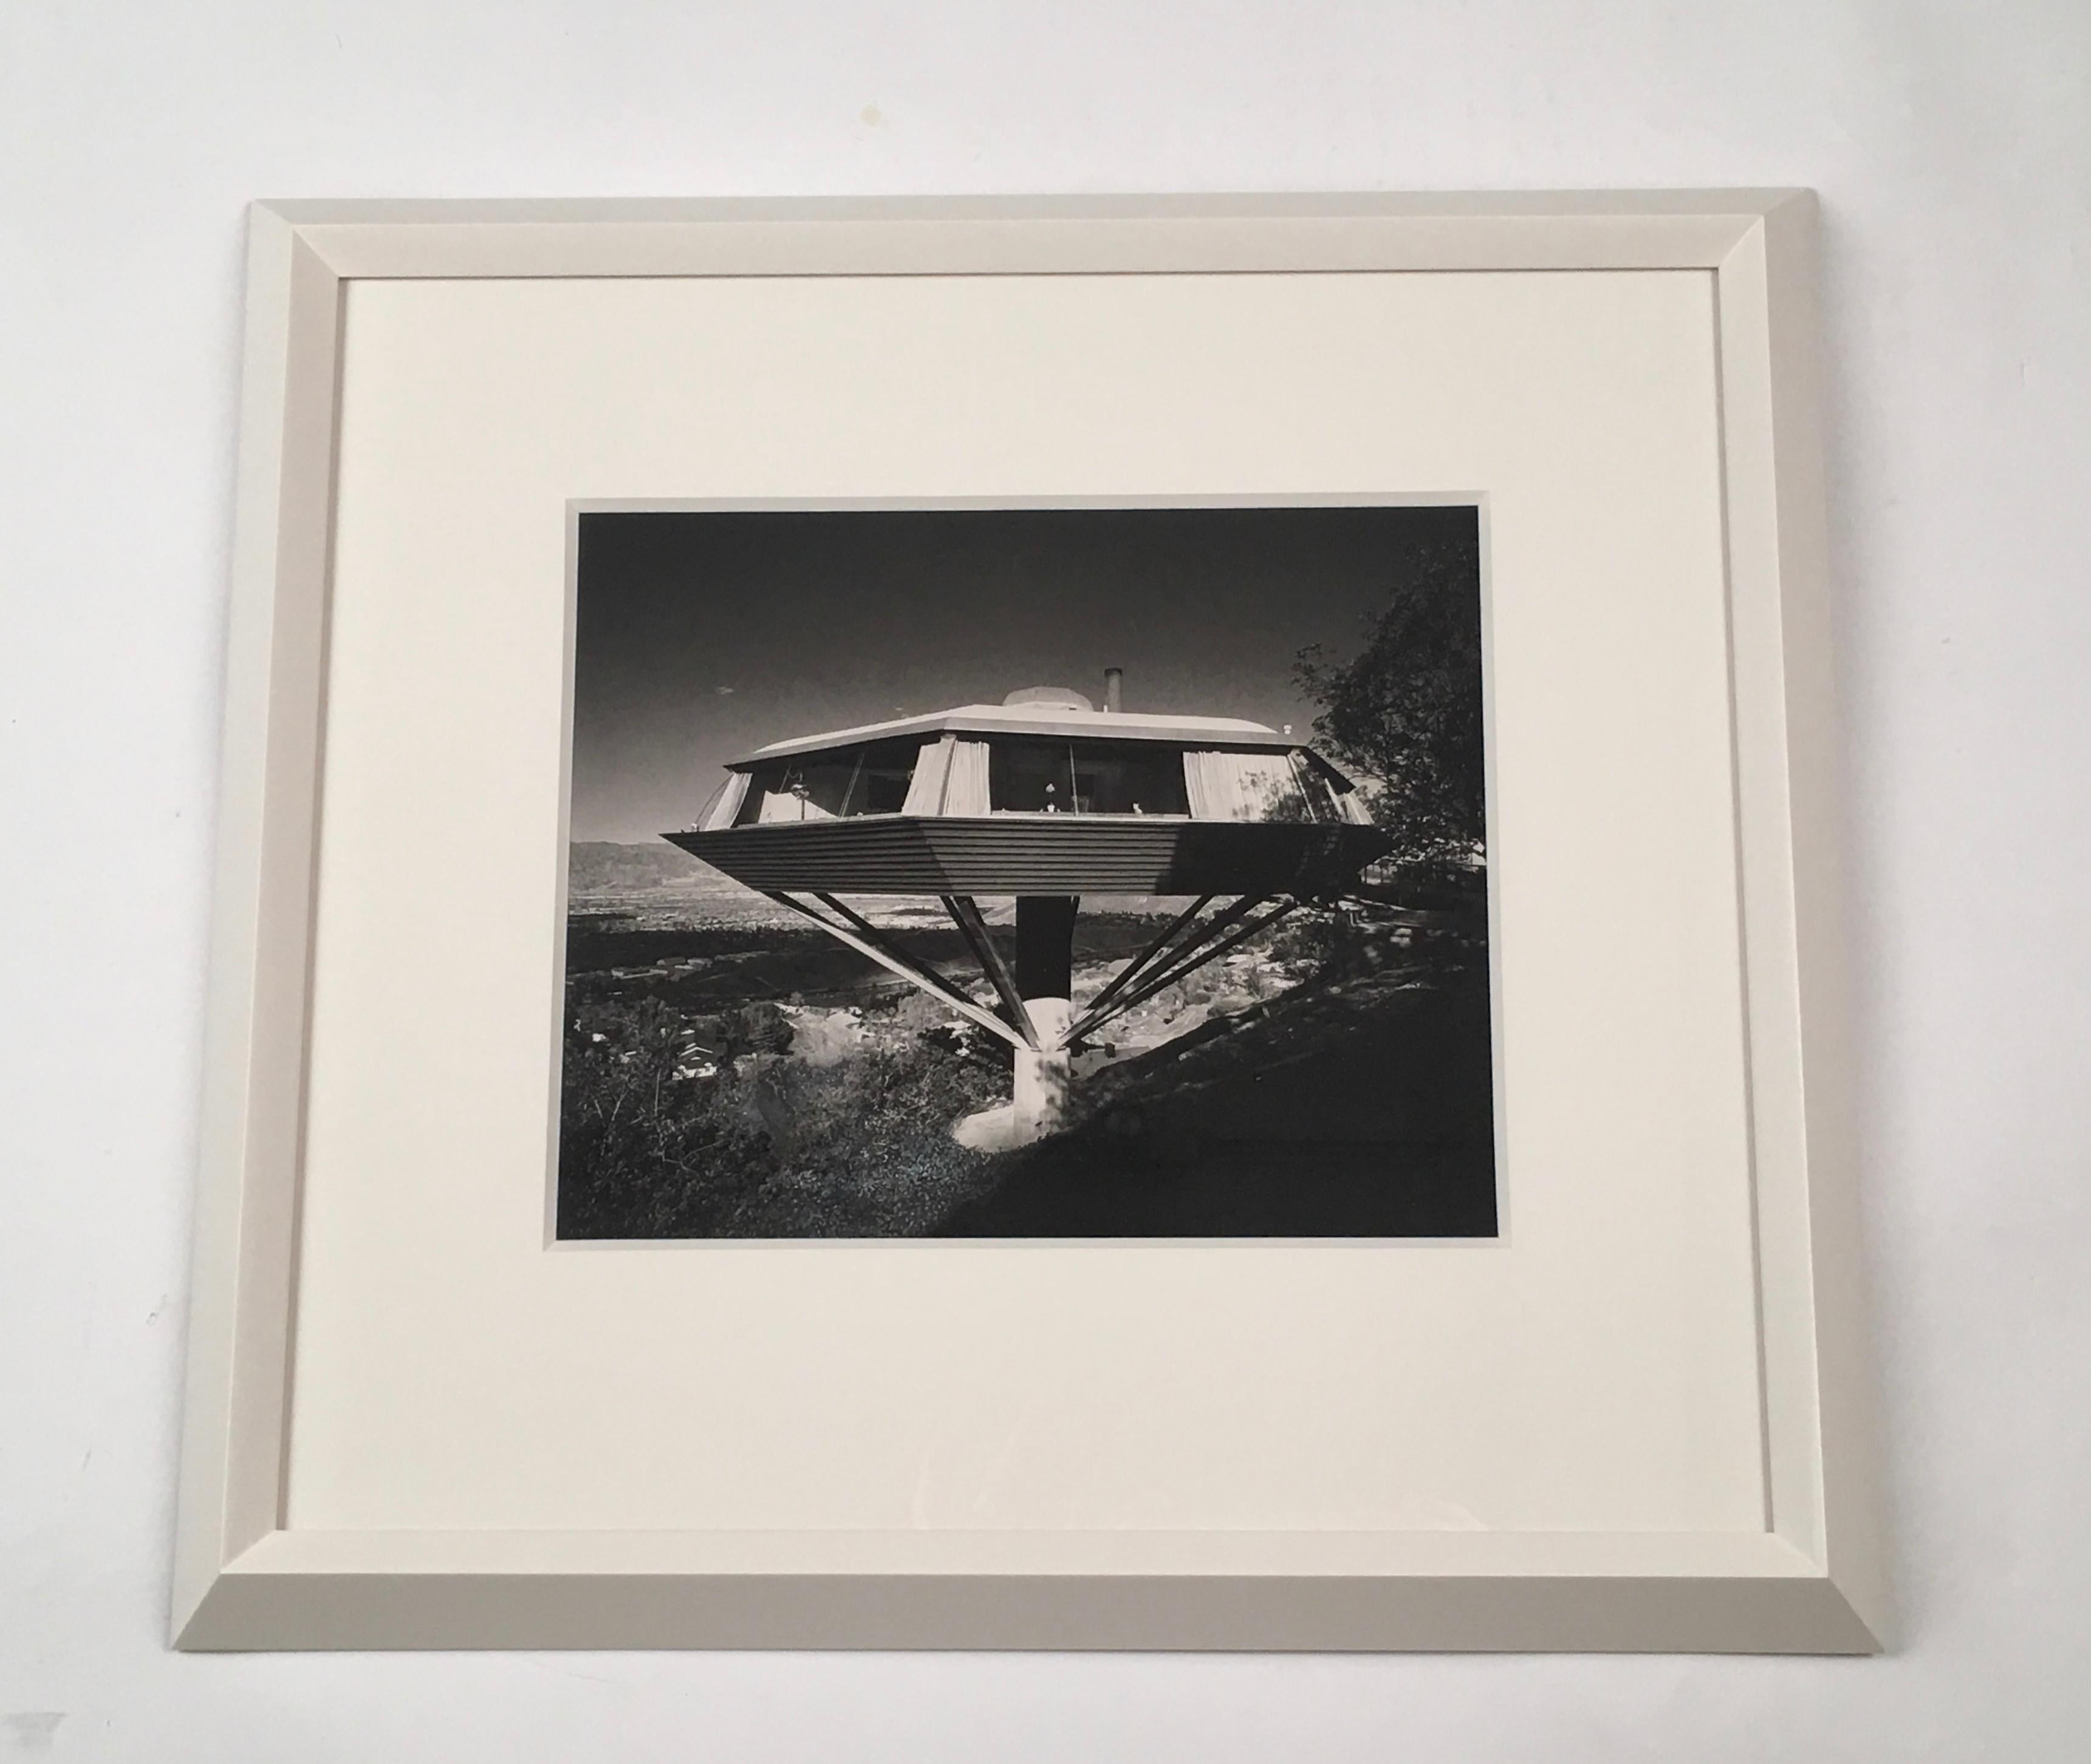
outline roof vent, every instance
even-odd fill
[[[1094,709],[1092,701],[1084,695],[1066,688],[1040,686],[1024,688],[1009,692],[1002,701],[1005,707],[1028,706],[1060,708],[1089,712]]]

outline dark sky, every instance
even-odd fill
[[[726,761],[774,740],[976,702],[996,703],[1015,688],[1070,686],[1101,704],[1104,667],[1123,667],[1126,709],[1240,717],[1308,732],[1314,712],[1291,683],[1296,652],[1316,642],[1347,658],[1407,554],[1436,537],[1474,531],[1472,507],[596,513],[580,518],[571,837],[640,843],[689,823],[715,787]]]

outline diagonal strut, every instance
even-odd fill
[[[1161,956],[1163,951],[1214,897],[1209,895],[1200,896],[1115,977],[1088,1003],[1084,1014],[1099,1011]],[[1186,948],[1196,941],[1195,937],[1186,942]]]
[[[992,942],[985,922],[971,895],[944,895],[939,897],[1029,1047],[1035,1050],[1041,1048],[1036,1026],[1016,983],[1015,978]]]
[[[1208,934],[1182,946],[1162,971],[1137,984],[1100,1011],[1093,1007],[1071,1025],[1066,1037],[1070,1043],[1146,1000],[1191,972],[1222,955],[1290,913],[1300,904],[1296,896],[1286,896],[1270,910],[1215,941]],[[1246,897],[1224,917],[1231,923],[1270,897]],[[1220,925],[1218,918],[1205,928],[1208,934]]]
[[[864,918],[829,895],[814,896],[848,922],[839,924],[783,891],[764,890],[765,895],[808,919],[840,941],[934,997],[951,1008],[1020,1050],[1029,1046],[1018,1031],[966,994],[936,968],[903,951]]]

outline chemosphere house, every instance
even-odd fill
[[[1102,711],[1081,693],[1050,687],[1014,692],[999,705],[970,705],[923,716],[779,741],[735,761],[694,828],[664,835],[686,851],[799,913],[1013,1046],[1015,1094],[1006,1137],[1020,1143],[1052,1130],[1065,1108],[1071,1053],[1105,1024],[1311,899],[1342,893],[1388,845],[1348,778],[1290,734],[1242,719],[1124,713],[1112,669]],[[1083,894],[1190,896],[1190,905],[1079,1011],[1071,1000],[1073,922]],[[1001,1004],[993,1011],[837,898],[843,894],[938,896]],[[1015,960],[1005,961],[977,904],[980,896],[1015,898]]]

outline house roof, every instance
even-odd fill
[[[1294,749],[1306,745],[1300,739],[1272,730],[1266,725],[1242,719],[1082,710],[1062,704],[1033,703],[997,705],[977,705],[777,742],[728,762],[731,769],[744,769],[765,761],[885,739],[942,733],[1025,735],[1120,740],[1150,740],[1219,748]]]

